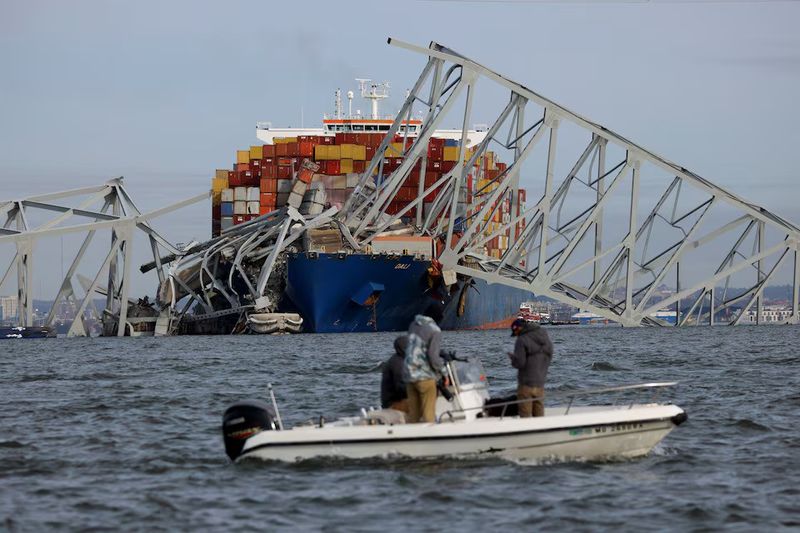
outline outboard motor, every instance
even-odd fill
[[[265,430],[277,430],[275,415],[271,407],[264,402],[257,400],[243,400],[232,405],[224,412],[222,427],[226,452],[231,460],[235,460],[241,453],[248,438]]]

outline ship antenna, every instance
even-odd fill
[[[342,119],[342,107],[341,94],[341,90],[337,88],[335,92],[335,102],[334,115],[336,119]]]
[[[348,104],[348,118],[352,118],[353,114],[352,113],[352,103],[354,96],[354,94],[352,90],[347,92]]]

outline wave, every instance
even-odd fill
[[[622,367],[618,367],[610,363],[601,361],[602,362],[592,362],[590,369],[594,371],[629,371],[629,369]]]

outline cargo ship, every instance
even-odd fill
[[[330,229],[308,231],[303,243],[283,257],[281,294],[270,311],[300,314],[305,332],[404,331],[415,314],[422,312],[433,300],[445,304],[443,329],[487,329],[507,327],[517,316],[520,303],[531,298],[531,292],[461,276],[446,284],[437,258],[444,245],[442,236],[418,236],[410,229],[427,215],[435,194],[429,194],[419,209],[413,208],[403,213],[401,229],[376,237],[365,250],[349,250],[340,232]],[[237,151],[236,162],[231,169],[218,169],[212,181],[212,236],[220,236],[288,204],[303,162],[311,162],[317,170],[308,180],[308,189],[300,211],[314,217],[330,207],[343,208],[396,118],[378,114],[378,102],[388,96],[388,84],[369,84],[361,79],[361,96],[370,102],[372,112],[366,117],[352,111],[353,91],[347,93],[348,109],[345,113],[340,91],[336,91],[334,115],[324,115],[320,128],[273,128],[270,123],[257,123],[256,135],[261,144]],[[457,164],[462,130],[436,130],[429,142],[424,172],[419,162],[385,212],[395,216]],[[507,168],[489,151],[477,161],[458,198],[464,216],[496,187],[494,180]],[[411,118],[401,122],[397,133],[382,155],[382,165],[373,177],[376,184],[402,164],[404,149],[418,136],[423,121]],[[519,189],[517,202],[506,201],[487,221],[486,235],[510,217],[512,205],[524,210],[525,190]],[[500,258],[508,247],[508,234],[489,239],[483,252],[489,257]],[[464,137],[467,154],[486,137],[486,131],[475,128]]]

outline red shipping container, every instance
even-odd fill
[[[278,166],[277,169],[277,178],[280,179],[288,179],[292,177],[292,168],[288,166]]]
[[[300,141],[298,144],[298,155],[302,157],[314,157],[315,143],[311,141]]]
[[[261,160],[259,159],[251,159],[250,162],[250,167],[251,169],[260,167],[261,165]]]
[[[354,160],[353,163],[353,171],[357,173],[361,173],[365,172],[366,168],[366,163],[368,162],[364,161]]]
[[[299,155],[299,143],[297,142],[289,142],[291,143],[286,143],[286,145],[287,155],[291,157],[295,157]]]
[[[330,175],[335,175],[340,174],[340,160],[327,160],[320,163],[323,163],[324,173]]]
[[[276,206],[274,205],[260,205],[259,208],[259,216],[264,215],[276,210]]]
[[[267,178],[268,179],[274,179],[276,176],[276,166],[272,165],[262,166],[261,178],[263,179]]]
[[[313,172],[302,171],[298,173],[298,180],[303,182],[307,184],[311,183],[313,176]]]
[[[365,149],[366,155],[366,160],[370,162],[373,158],[376,152],[376,147],[374,146],[367,146]]]
[[[456,163],[455,161],[442,161],[441,164],[441,169],[442,173],[445,173],[450,171],[455,167]]]
[[[526,190],[524,189],[519,189],[518,192],[518,199],[520,204],[525,203],[526,201]]]
[[[219,221],[221,218],[221,205],[219,204],[212,204],[212,220],[215,221]]]
[[[277,180],[274,178],[266,178],[262,177],[260,181],[260,189],[261,193],[277,193]]]
[[[343,144],[347,144],[346,135],[348,135],[342,132],[338,132],[336,133],[335,134],[335,139],[334,144],[339,145]]]
[[[429,187],[435,183],[441,176],[439,173],[431,171],[427,172],[426,171],[425,180],[425,188]]]
[[[321,144],[328,145],[334,145],[335,143],[335,137],[333,136],[325,136],[321,137]]]
[[[263,144],[262,157],[265,158],[270,158],[275,157],[275,145],[269,144],[265,144],[264,146]]]
[[[250,169],[250,164],[248,163],[236,163],[234,169],[238,172],[245,171]]]
[[[284,157],[288,155],[287,147],[287,143],[283,143],[275,145],[275,156],[280,157]]]
[[[286,166],[290,167],[294,165],[295,160],[291,158],[285,157],[281,157],[277,159],[277,166],[281,167]]]
[[[439,172],[442,171],[442,161],[437,161],[429,159],[427,163],[427,167],[430,171],[431,170]]]
[[[244,186],[240,178],[240,173],[236,172],[229,176],[229,187],[232,187],[231,188]]]
[[[247,215],[234,215],[233,220],[234,225],[240,224],[246,221],[247,221]]]
[[[273,192],[260,192],[260,205],[270,206],[274,206],[276,202],[277,198],[277,194]]]

